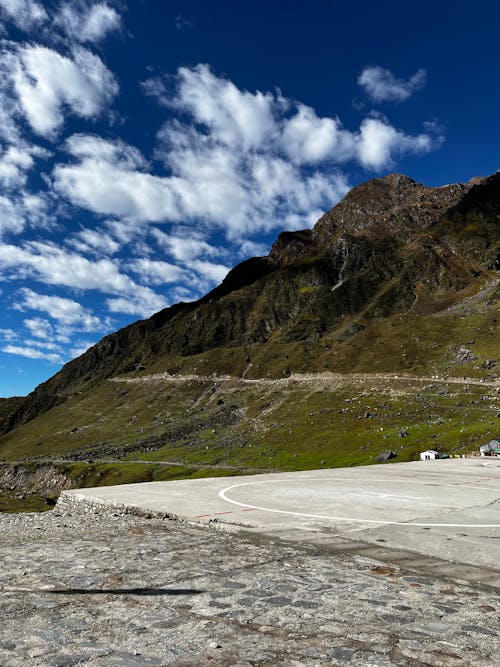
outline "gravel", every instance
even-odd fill
[[[495,589],[446,580],[356,556],[318,552],[315,548],[230,534],[171,521],[109,514],[66,514],[56,510],[42,514],[0,515],[1,598],[0,663],[3,667],[27,666],[62,667],[77,665],[125,666],[198,665],[357,665],[382,667],[396,665],[497,665],[500,652],[500,597]]]

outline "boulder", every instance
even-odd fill
[[[375,458],[376,462],[383,462],[394,458],[398,455],[393,451],[389,450],[384,450]]]

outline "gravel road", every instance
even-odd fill
[[[109,378],[109,381],[117,383],[140,384],[149,384],[161,382],[176,384],[193,381],[198,382],[225,383],[230,382],[244,385],[273,386],[297,384],[322,384],[329,386],[375,385],[375,386],[399,383],[421,384],[470,385],[500,388],[500,379],[496,378],[490,379],[482,378],[428,375],[416,375],[405,373],[349,373],[343,374],[330,372],[312,373],[294,373],[284,378],[258,378],[252,379],[227,375],[214,375],[178,374],[174,375],[164,372],[151,375],[143,375],[135,377],[117,377]]]
[[[356,665],[386,667],[395,665],[476,666],[497,665],[500,652],[500,597],[492,590],[480,589],[462,581],[445,580],[350,554],[330,554],[310,546],[290,545],[167,521],[109,514],[64,514],[56,510],[42,514],[0,515],[1,598],[0,661],[1,667],[21,666],[66,667],[77,665],[127,666],[194,665]]]

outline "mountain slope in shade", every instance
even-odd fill
[[[396,173],[358,186],[318,221],[313,229],[280,234],[267,257],[249,259],[233,269],[219,286],[197,302],[177,304],[108,336],[31,393],[16,409],[6,409],[0,430],[7,432],[79,393],[89,391],[107,378],[123,373],[181,369],[187,371],[204,356],[207,370],[251,377],[261,375],[278,376],[298,370],[350,370],[354,357],[365,370],[390,368],[423,369],[441,363],[431,341],[433,328],[439,331],[438,315],[457,317],[456,342],[450,325],[450,341],[438,339],[435,344],[444,358],[452,345],[464,342],[460,340],[460,304],[477,303],[481,314],[491,316],[498,308],[498,281],[500,274],[500,174],[432,189]],[[421,346],[417,340],[411,361],[398,359],[394,336],[399,326],[399,336],[408,338],[408,331],[422,330]],[[386,349],[375,357],[364,348],[372,340],[386,341]],[[497,323],[488,322],[483,333],[480,324],[476,339]]]

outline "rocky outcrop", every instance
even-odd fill
[[[391,174],[385,177],[371,180],[352,189],[339,204],[334,207],[319,220],[314,229],[314,234],[321,244],[325,244],[333,236],[344,234],[362,235],[373,239],[380,238],[386,235],[410,238],[420,231],[428,229],[461,200],[464,196],[476,183],[475,179],[465,184],[454,184],[435,188],[427,187],[406,176],[399,174]]]
[[[0,488],[23,493],[36,493],[44,495],[54,495],[65,489],[73,488],[75,483],[55,465],[46,464],[0,464]]]

